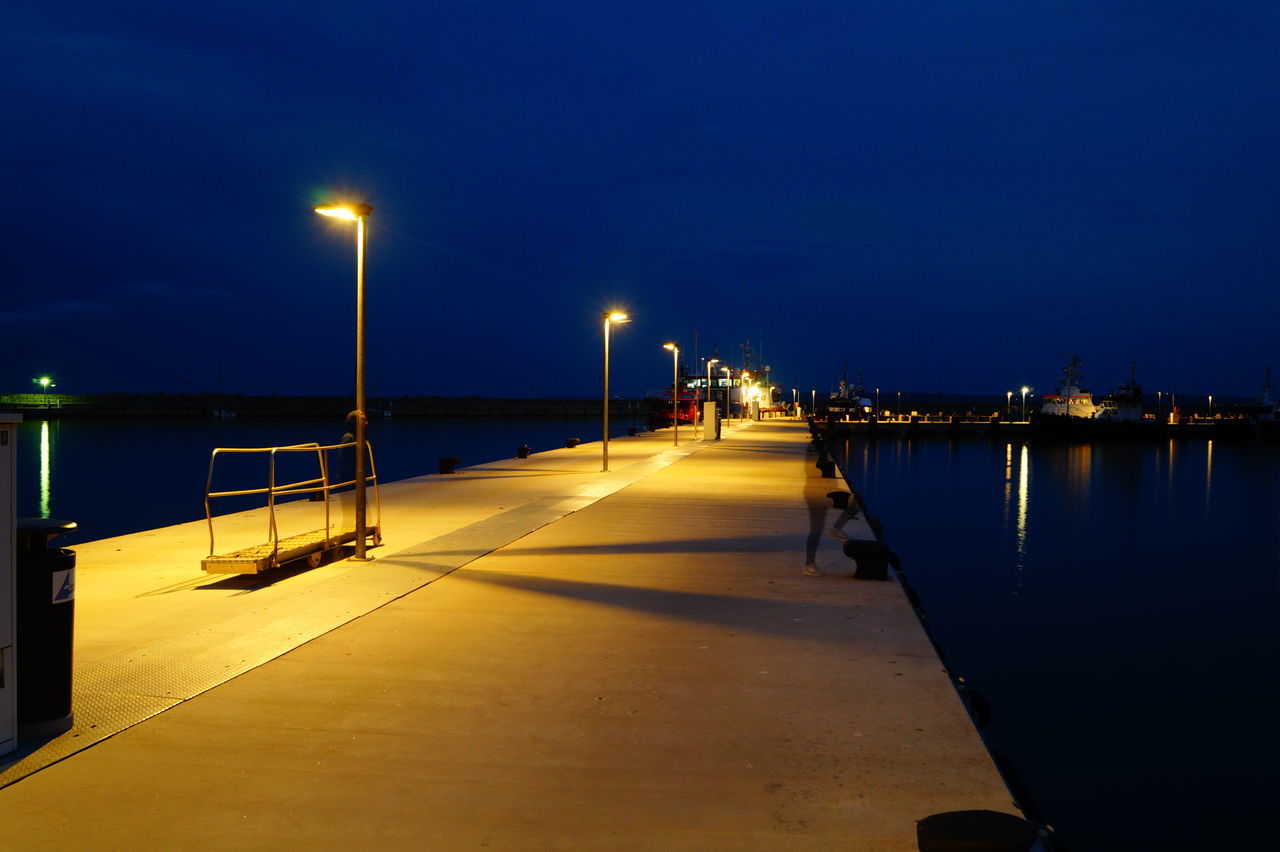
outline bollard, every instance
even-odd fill
[[[818,461],[817,466],[821,473],[821,478],[835,478],[835,462],[828,459]]]
[[[16,524],[17,540],[16,557],[17,579],[15,656],[18,735],[23,739],[55,736],[71,729],[74,722],[71,708],[72,652],[74,625],[74,585],[76,557],[74,551],[48,546],[55,535],[76,530],[76,522],[22,517]]]
[[[576,437],[572,438],[566,438],[566,448],[573,448],[577,446],[581,441],[581,439]]]
[[[841,510],[847,509],[852,495],[848,492],[844,491],[834,491],[826,494],[833,502],[833,508]]]
[[[460,463],[461,459],[457,457],[440,457],[438,460],[438,473],[443,474],[454,474],[456,466]]]
[[[883,542],[876,540],[865,540],[851,539],[843,543],[843,551],[849,558],[854,559],[857,565],[854,578],[868,580],[887,580],[891,552]]]
[[[948,812],[931,815],[917,822],[917,844],[920,852],[1026,852],[1037,842],[1038,831],[1032,823],[1014,815],[986,810],[969,810]]]
[[[523,459],[527,459],[531,452],[531,448],[527,445],[523,445],[517,449],[518,458]]]
[[[628,436],[637,436],[637,427],[631,426],[633,427],[628,427]]]

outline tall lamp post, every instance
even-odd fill
[[[665,343],[662,348],[672,351],[673,357],[673,427],[674,445],[678,445],[678,396],[679,372],[678,361],[679,349],[677,345],[673,343]]]
[[[1024,423],[1027,419],[1026,410],[1026,396],[1030,389],[1028,386],[1021,386],[1021,416]]]
[[[719,359],[714,358],[707,360],[707,400],[712,401],[711,386],[711,374],[713,365],[719,363]],[[703,439],[707,440],[707,434],[705,422],[705,416],[703,419]]]
[[[739,412],[740,414],[739,421],[747,419],[748,407],[748,401],[747,392],[751,375],[749,371],[743,370],[740,376],[739,389],[740,387],[740,405]]]
[[[602,415],[603,425],[602,456],[602,472],[609,472],[608,448],[609,436],[609,361],[610,331],[613,324],[625,323],[630,321],[628,314],[618,312],[610,312],[601,314],[603,322],[604,360],[603,395]]]
[[[1006,416],[1008,420],[1011,420],[1011,400],[1013,393],[1011,390],[1007,392],[1007,407]]]
[[[43,394],[47,395],[50,387],[56,387],[56,383],[53,382],[51,377],[43,376],[32,381],[41,386]]]
[[[810,416],[816,416],[816,389],[811,389],[811,405]]]
[[[793,397],[793,415],[799,417],[798,408],[798,402],[797,389],[792,387]]]
[[[355,394],[356,420],[354,477],[355,481],[355,553],[352,558],[356,561],[367,561],[366,550],[367,525],[366,520],[366,486],[365,467],[367,454],[365,376],[365,333],[366,329],[365,308],[365,261],[366,219],[374,209],[369,205],[358,203],[320,206],[313,209],[320,215],[356,222],[357,264],[356,341],[356,387]]]

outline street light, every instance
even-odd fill
[[[719,363],[719,359],[715,358],[707,360],[707,399],[709,402],[712,398],[711,393],[711,379],[712,365]],[[703,419],[703,440],[707,440],[707,434],[705,422],[705,416]]]
[[[751,376],[750,371],[744,370],[740,373],[739,390],[740,405],[739,412],[739,421],[747,419],[747,413],[748,401],[747,396],[748,382]]]
[[[51,377],[43,376],[39,378],[33,379],[33,382],[41,386],[43,394],[47,395],[48,391],[50,387],[56,387],[56,383],[52,381]]]
[[[1007,391],[1007,409],[1006,416],[1008,420],[1011,420],[1011,399],[1014,391]]]
[[[604,358],[603,401],[602,411],[603,429],[602,454],[602,472],[609,472],[608,452],[609,430],[609,350],[611,325],[625,323],[630,321],[628,314],[617,312],[610,312],[601,314],[603,320]]]
[[[875,387],[876,399],[875,414],[877,421],[880,417],[881,410],[880,399],[880,387]]]
[[[816,389],[811,389],[811,406],[810,415],[811,417],[816,415]]]
[[[679,350],[675,343],[665,343],[662,348],[672,351],[673,357],[673,427],[674,445],[678,445],[678,360]]]
[[[366,219],[374,209],[366,203],[317,206],[314,211],[323,216],[356,222],[357,265],[356,340],[356,387],[355,394],[356,420],[354,477],[355,481],[355,552],[352,558],[356,561],[367,561],[366,550],[366,492],[365,469],[367,450],[365,380],[365,245]]]
[[[798,406],[797,389],[792,387],[793,397],[793,415],[799,417]]]
[[[1213,396],[1208,394],[1208,414],[1209,418],[1213,418],[1213,407],[1212,409],[1213,401]]]
[[[1027,422],[1026,407],[1026,396],[1030,389],[1028,386],[1021,386],[1021,393],[1022,397],[1021,404],[1021,411],[1022,421]]]

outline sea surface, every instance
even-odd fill
[[[852,487],[884,523],[886,541],[897,553],[949,670],[990,704],[990,722],[982,731],[989,748],[1009,761],[1010,779],[1073,851],[1274,849],[1274,803],[1280,782],[1280,444],[1179,439],[1147,443],[1042,443],[976,438],[851,440],[832,448]]]
[[[79,525],[78,531],[59,537],[54,543],[61,546],[202,519],[211,452],[215,447],[267,447],[310,442],[330,444],[342,442],[347,429],[343,419],[233,418],[73,418],[40,420],[28,413],[18,429],[17,515],[72,520]],[[566,438],[600,441],[600,418],[492,419],[391,418],[371,418],[368,434],[379,479],[388,482],[436,472],[439,457],[460,458],[459,468],[514,457],[523,444],[535,452],[565,446]],[[265,461],[240,458],[220,461],[213,490],[265,486]],[[218,501],[213,508],[215,515],[265,503],[259,497]],[[643,418],[610,417],[611,436],[625,435],[630,426],[643,426]],[[312,457],[290,456],[290,472],[301,471]],[[308,467],[297,479],[313,475]]]

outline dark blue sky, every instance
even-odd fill
[[[350,228],[314,215],[312,203],[348,195],[375,205],[369,248],[370,378],[373,394],[592,395],[600,385],[600,311],[617,304],[636,316],[614,339],[614,389],[634,396],[669,380],[668,338],[735,358],[748,337],[783,385],[828,390],[844,362],[884,390],[998,393],[1026,382],[1048,392],[1070,353],[1080,354],[1095,392],[1126,378],[1133,358],[1147,390],[1253,395],[1278,354],[1280,244],[1280,5],[1226,0],[1089,0],[1085,2],[505,2],[40,2],[1,11],[5,266],[0,391],[23,391],[44,371],[66,392],[217,390],[252,393],[347,393],[351,384],[354,251]]]

